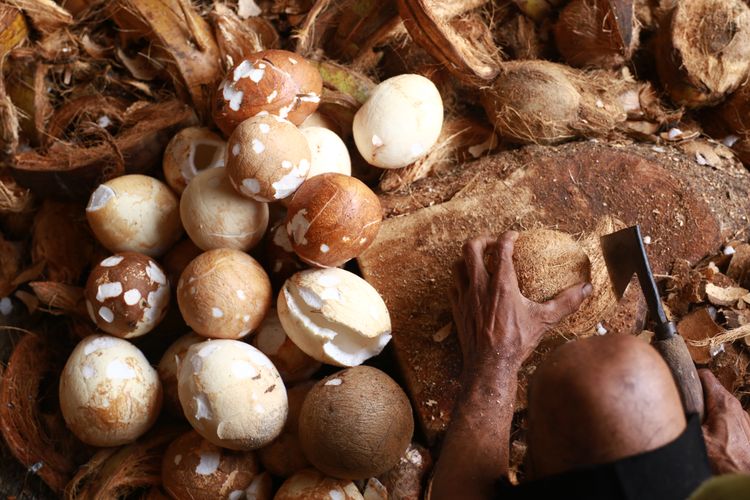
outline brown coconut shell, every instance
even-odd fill
[[[716,108],[705,112],[701,121],[707,133],[716,139],[722,141],[733,150],[745,165],[750,165],[750,85],[746,84],[730,96],[728,100]]]
[[[635,17],[633,0],[573,0],[564,7],[556,24],[554,33],[558,50],[568,64],[578,67],[594,67],[607,69],[619,67],[628,62],[638,45],[640,26]]]
[[[367,366],[359,366],[341,371],[318,382],[310,391],[303,404],[299,419],[299,439],[306,457],[318,469],[328,475],[344,479],[364,479],[384,473],[396,465],[410,443],[414,428],[411,406],[405,393],[389,376],[377,369]]]
[[[499,135],[514,142],[523,143],[555,144],[578,137],[599,137],[608,135],[620,124],[625,122],[627,115],[619,99],[619,95],[624,83],[613,75],[603,72],[585,73],[566,66],[550,62],[533,60],[508,62],[501,67],[499,75],[492,85],[482,90],[482,103],[490,120],[495,126]]]
[[[673,101],[678,104],[691,108],[696,108],[716,103],[735,90],[744,82],[750,73],[750,7],[741,0],[685,0],[674,3],[673,8],[662,22],[654,45],[657,71],[662,84]]]

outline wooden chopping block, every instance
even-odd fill
[[[448,291],[452,283],[451,268],[465,240],[484,233],[497,234],[509,229],[552,228],[575,234],[592,230],[601,216],[614,216],[629,225],[640,223],[644,234],[650,237],[649,254],[655,274],[668,273],[674,260],[680,257],[694,263],[719,249],[723,241],[748,229],[747,213],[750,206],[750,176],[739,162],[728,162],[719,168],[702,166],[674,149],[660,154],[647,146],[606,144],[583,142],[554,147],[533,146],[492,156],[461,167],[440,178],[428,178],[411,186],[409,192],[380,196],[387,217],[374,244],[358,259],[363,276],[382,294],[390,310],[393,326],[393,349],[421,425],[429,441],[434,441],[447,426],[459,388],[456,379],[461,368],[460,352],[452,327]],[[624,329],[637,330],[638,299],[632,299],[617,314]],[[522,379],[535,369],[534,363],[527,363]]]

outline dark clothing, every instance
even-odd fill
[[[670,500],[684,500],[711,476],[711,472],[698,416],[691,414],[684,432],[675,440],[658,449],[605,464],[575,469],[568,472],[513,486],[506,483],[501,486],[497,499],[557,499]]]

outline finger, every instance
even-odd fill
[[[494,261],[498,269],[492,269],[493,277],[493,285],[499,289],[510,290],[518,290],[518,282],[513,260],[514,246],[519,234],[517,231],[507,231],[501,235],[494,247],[496,254]]]
[[[590,283],[582,283],[569,287],[561,292],[554,298],[542,304],[542,319],[550,326],[555,325],[571,314],[577,311],[585,299],[591,295],[593,288]]]
[[[712,409],[724,406],[727,396],[732,397],[729,393],[709,369],[701,369],[697,371],[703,387],[705,405],[707,409]]]
[[[469,279],[466,267],[463,261],[455,261],[453,268],[453,275],[455,290],[456,288],[457,298],[459,302],[463,300],[463,296],[465,291],[469,285]]]
[[[487,270],[485,266],[484,259],[485,253],[488,247],[494,240],[488,236],[481,236],[468,240],[463,246],[462,251],[467,271],[470,279],[477,280],[487,277]]]

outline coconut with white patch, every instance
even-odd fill
[[[372,165],[382,168],[399,168],[404,167],[423,157],[436,143],[443,125],[443,103],[439,92],[434,84],[428,79],[420,75],[412,74],[403,74],[385,80],[373,89],[367,101],[359,109],[355,115],[353,123],[353,134],[357,148],[365,160]]]
[[[287,395],[282,379],[271,361],[257,349],[241,341],[220,339],[202,342],[191,346],[179,367],[178,380],[178,394],[186,418],[197,432],[215,445],[236,450],[246,450],[257,449],[268,444],[281,433],[288,413]]]
[[[250,118],[241,123],[230,136],[229,143],[233,151],[236,147],[237,153],[228,156],[226,169],[230,180],[236,191],[246,197],[263,202],[279,200],[289,197],[295,192],[305,179],[310,168],[311,156],[306,137],[291,122],[277,117],[267,115]]]
[[[310,391],[304,401],[299,418],[299,433],[300,443],[307,459],[319,470],[331,476],[354,480],[361,480],[380,475],[397,465],[410,444],[414,429],[411,405],[407,396],[397,383],[381,370],[367,366],[359,366],[338,372],[318,382]],[[335,384],[328,384],[333,380],[340,380]]]
[[[272,292],[269,278],[258,262],[250,256],[238,250],[224,248],[206,251],[193,260],[183,271],[177,286],[177,297],[179,308],[186,323],[197,333],[205,337],[237,339],[246,335],[257,328],[271,306]]]
[[[233,451],[223,449],[203,438],[196,431],[189,431],[176,439],[167,447],[162,460],[161,476],[164,489],[176,500],[246,499],[245,490],[259,480],[268,482],[268,495],[262,498],[270,499],[270,477],[262,472],[256,456],[252,451]]]
[[[285,481],[275,495],[273,500],[306,500],[310,499],[327,500],[364,500],[355,483],[347,480],[329,477],[314,469],[304,469]]]
[[[337,267],[358,256],[372,244],[378,233],[382,219],[382,209],[377,195],[361,181],[353,177],[335,173],[326,173],[307,179],[289,203],[285,224],[293,249],[302,260],[317,267]]]
[[[307,178],[322,174],[331,172],[346,175],[351,175],[351,160],[347,147],[341,138],[334,132],[327,128],[310,126],[311,127],[299,128],[307,140],[311,153],[311,165]]]
[[[293,386],[287,389],[288,405],[288,416],[282,432],[275,440],[268,445],[258,450],[258,455],[265,470],[278,477],[289,477],[301,470],[310,467],[310,463],[305,457],[299,442],[298,429],[299,416],[304,400],[311,388],[315,385],[316,381],[309,380]]]
[[[164,353],[157,367],[157,371],[163,388],[164,398],[164,409],[174,416],[182,417],[183,415],[177,391],[177,377],[179,365],[190,346],[197,343],[205,340],[205,338],[192,332],[182,336],[170,345]]]
[[[87,337],[78,343],[68,359],[60,376],[59,395],[61,411],[67,426],[80,440],[93,446],[106,447],[122,445],[133,441],[145,433],[155,422],[160,412],[162,400],[162,389],[157,373],[139,349],[127,341],[116,337],[100,335]]]
[[[184,192],[180,201],[180,213],[184,228],[194,243],[203,250],[219,248],[231,248],[244,251],[252,249],[264,237],[268,224],[269,213],[267,204],[240,195],[231,185],[223,167],[202,172],[192,180]]]
[[[187,127],[178,132],[170,141],[164,153],[162,164],[165,179],[170,187],[179,194],[183,192],[190,181],[200,173],[205,170],[224,166],[224,160],[226,153],[226,142],[216,134],[206,128],[200,127]]]
[[[339,268],[302,271],[296,274],[285,283],[278,298],[277,305],[280,322],[290,339],[306,354],[321,362],[338,366],[355,366],[380,353],[391,338],[391,323],[388,310],[382,298],[372,286],[359,276]]]
[[[129,251],[142,253],[154,257],[162,255],[179,240],[182,230],[178,207],[178,199],[166,184],[152,177],[141,175],[125,175],[113,179],[97,187],[90,197],[86,210],[87,219],[92,230],[98,241],[111,252],[122,252]]]
[[[89,275],[84,294],[89,315],[98,328],[110,334],[123,338],[132,338],[147,334],[157,326],[166,313],[170,298],[170,286],[164,271],[156,261],[146,255],[134,252],[124,252],[106,258],[95,267]]]
[[[252,344],[272,360],[286,384],[307,380],[321,367],[321,363],[304,353],[287,335],[280,322],[276,309],[270,311],[257,330],[252,339]]]
[[[261,114],[269,114],[288,119],[296,125],[300,124],[317,109],[322,91],[322,79],[318,69],[300,55],[282,50],[267,50],[250,55],[231,68],[220,85],[214,101],[213,114],[214,122],[228,137],[240,123],[249,118]]]

